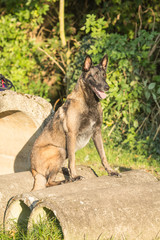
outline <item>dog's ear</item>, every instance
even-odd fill
[[[108,56],[106,54],[102,59],[100,63],[100,64],[105,71],[106,71],[108,63]]]
[[[91,67],[92,63],[92,60],[90,56],[88,55],[87,55],[84,62],[83,67],[83,71],[89,71]]]

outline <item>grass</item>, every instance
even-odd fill
[[[121,172],[132,169],[145,169],[155,175],[160,180],[160,162],[152,156],[150,156],[147,158],[143,155],[137,155],[135,151],[130,152],[129,150],[125,150],[120,146],[117,148],[110,148],[106,143],[105,148],[106,155],[109,162],[112,167]],[[46,220],[39,222],[39,224],[34,225],[32,230],[27,233],[26,226],[21,225],[21,226],[14,225],[13,229],[5,233],[4,234],[2,226],[0,226],[0,240],[53,240],[51,239],[58,240],[63,240],[63,234],[59,224],[57,220],[53,217],[49,217],[47,221]],[[101,164],[99,156],[92,141],[88,145],[76,153],[76,164],[81,165],[86,165],[91,167],[96,172],[98,176],[107,175],[106,171],[104,169]],[[160,240],[157,236],[154,240]],[[110,238],[110,240],[114,240],[114,238]],[[101,237],[98,239],[101,240]]]
[[[0,226],[0,239],[3,240],[62,240],[64,239],[63,236],[62,230],[57,219],[53,217],[52,218],[44,219],[46,220],[41,219],[38,224],[34,224],[34,222],[31,230],[27,232],[26,229],[26,225],[23,226],[23,224],[19,225],[17,223],[13,223],[12,226],[11,230],[8,231],[4,233],[2,226]]]
[[[23,226],[19,227],[15,224],[14,225],[14,230],[15,231],[11,230],[5,233],[3,231],[2,226],[0,226],[0,240],[64,240],[63,235],[60,228],[59,229],[59,224],[57,223],[55,219],[51,219],[48,221],[42,221],[37,224],[33,225],[33,230],[31,231],[27,234],[23,231],[22,227]],[[100,235],[97,240],[114,240],[114,237],[109,238],[107,239]],[[127,238],[125,238],[125,236],[122,236],[122,238],[118,240],[130,240]],[[159,233],[158,236],[151,240],[160,240],[160,237],[158,237]],[[84,240],[87,240],[87,238],[84,238]]]
[[[160,161],[151,156],[147,157],[147,158],[143,155],[139,155],[135,152],[133,151],[125,150],[120,146],[117,147],[119,148],[111,148],[106,145],[105,146],[104,145],[105,149],[106,156],[110,165],[115,169],[121,172],[132,169],[144,169],[149,172],[150,172],[155,175],[159,180],[160,178]],[[92,141],[90,141],[90,143],[84,148],[80,150],[76,153],[76,164],[85,165],[90,166],[96,172],[98,176],[107,175],[107,173],[104,169],[101,163],[100,158],[98,154]]]

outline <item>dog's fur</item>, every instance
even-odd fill
[[[57,174],[61,168],[64,160],[68,158],[68,164],[70,176],[70,180],[74,181],[82,178],[77,175],[75,167],[75,152],[79,149],[83,148],[89,141],[92,136],[93,140],[101,159],[103,165],[109,175],[119,175],[109,165],[106,158],[101,134],[102,114],[102,110],[100,100],[106,97],[105,91],[106,91],[110,88],[106,82],[106,72],[108,61],[107,55],[105,55],[98,66],[92,66],[92,60],[88,55],[84,62],[82,73],[74,89],[70,95],[68,95],[66,102],[59,108],[52,119],[48,123],[34,144],[31,155],[31,169],[34,180],[33,191],[45,187],[60,184],[60,182],[54,182]]]

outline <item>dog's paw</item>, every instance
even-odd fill
[[[82,176],[77,176],[75,177],[70,179],[71,182],[80,181],[78,180],[83,180],[85,178]]]
[[[121,174],[116,171],[109,171],[108,174],[110,176],[115,176],[121,178],[123,176]]]
[[[112,171],[111,176],[115,176],[121,178],[123,176],[119,173],[117,172],[113,172]]]

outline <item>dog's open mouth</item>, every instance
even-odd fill
[[[106,94],[104,91],[99,91],[97,88],[93,87],[92,88],[93,90],[99,99],[105,99],[107,95]]]

